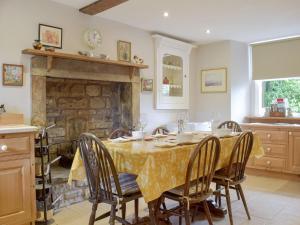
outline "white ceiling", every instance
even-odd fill
[[[129,1],[97,15],[98,16],[123,23],[149,31],[165,34],[196,43],[204,43],[222,40],[234,40],[248,43],[291,36],[300,35],[300,0],[129,0]],[[53,0],[73,7],[78,9],[96,0]],[[164,19],[163,15],[164,10],[169,12],[169,17]],[[205,34],[206,29],[211,29],[211,35]]]

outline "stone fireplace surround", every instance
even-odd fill
[[[49,130],[49,135],[52,142],[63,141],[69,141],[77,138],[81,132],[88,131],[93,133],[100,137],[106,137],[111,130],[122,126],[126,127],[130,127],[139,120],[140,112],[140,83],[139,70],[135,70],[131,79],[129,74],[133,74],[131,68],[123,66],[57,58],[53,58],[52,65],[52,69],[48,71],[47,58],[42,56],[36,56],[31,58],[32,92],[32,125],[39,126],[47,126],[56,123],[56,127]],[[82,182],[74,181],[71,186],[67,184],[67,176],[61,176],[61,172],[57,173],[55,177],[53,173],[53,189],[54,199],[62,194],[63,198],[55,204],[56,209],[84,200],[88,197],[86,182]],[[68,171],[63,172],[63,174],[68,176]],[[55,167],[55,170],[61,171],[61,169]],[[62,146],[67,149],[71,146]],[[56,155],[56,149],[52,152]]]
[[[139,109],[140,83],[139,72],[137,69],[131,79],[129,75],[131,69],[123,66],[102,64],[93,62],[88,62],[66,59],[54,58],[52,64],[52,69],[48,72],[46,57],[37,56],[32,58],[31,63],[32,85],[32,124],[38,126],[47,126],[56,123],[56,127],[49,130],[49,135],[53,141],[70,141],[77,138],[81,132],[91,132],[101,138],[106,137],[111,130],[121,127],[130,127],[139,120]]]

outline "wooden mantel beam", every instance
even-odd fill
[[[86,6],[78,10],[81,12],[90,15],[95,15],[99,13],[114,7],[127,1],[129,0],[99,0]]]

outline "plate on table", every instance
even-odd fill
[[[156,142],[154,145],[157,147],[164,148],[168,148],[177,146],[178,143],[172,142],[163,141],[161,142]]]
[[[169,136],[167,135],[158,133],[156,134],[151,136],[154,138],[163,138]]]
[[[133,141],[129,138],[119,137],[114,139],[110,139],[108,140],[114,143],[123,143]]]
[[[222,138],[228,138],[238,136],[242,133],[240,132],[232,132],[228,134],[224,134],[220,135],[216,134],[217,137]]]

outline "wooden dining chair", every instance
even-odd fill
[[[108,138],[111,139],[113,139],[124,136],[131,136],[131,132],[128,130],[122,128],[118,128],[120,129],[117,129],[111,132]]]
[[[243,132],[238,139],[235,144],[233,148],[228,167],[222,169],[217,171],[216,172],[213,180],[216,184],[218,192],[217,190],[216,194],[219,199],[219,205],[221,205],[221,196],[225,196],[226,198],[227,205],[230,222],[231,225],[233,225],[233,220],[231,204],[230,195],[229,189],[234,189],[238,192],[241,197],[247,216],[249,220],[251,219],[250,215],[245,198],[242,188],[241,183],[245,181],[246,178],[245,173],[245,168],[252,150],[253,142],[253,136],[252,132]],[[221,187],[225,187],[225,195],[221,194]]]
[[[224,121],[226,122],[222,122],[217,128],[219,129],[222,128],[226,128],[232,130],[234,132],[242,132],[242,130],[240,126],[237,122],[233,121]]]
[[[82,133],[79,138],[79,146],[80,152],[84,165],[86,173],[90,194],[89,200],[93,205],[89,221],[89,225],[93,225],[97,221],[110,216],[109,224],[114,225],[116,221],[126,225],[131,224],[125,219],[126,213],[126,203],[133,201],[135,202],[135,218],[138,222],[138,199],[142,196],[138,186],[135,180],[135,176],[125,173],[117,174],[113,161],[108,151],[101,141],[94,135],[89,133]],[[99,203],[105,203],[111,205],[111,211],[103,214],[96,218],[96,214],[97,208]],[[121,205],[122,218],[116,215],[116,213]]]
[[[165,127],[164,127],[160,126],[162,127],[157,127],[157,128],[153,130],[152,135],[158,134],[162,134],[165,135],[169,134],[169,130]]]
[[[210,225],[213,225],[212,220],[210,212],[208,206],[206,199],[211,196],[213,192],[210,188],[210,185],[215,172],[216,167],[219,159],[220,151],[220,142],[218,138],[213,136],[209,136],[202,140],[196,147],[192,153],[188,164],[185,181],[185,184],[181,186],[168,191],[163,194],[163,198],[171,199],[178,202],[179,206],[169,209],[161,209],[163,217],[169,217],[174,215],[179,217],[179,224],[181,225],[183,216],[184,217],[187,225],[191,225],[191,220],[190,209],[192,205],[198,204],[202,204],[208,221]]]

